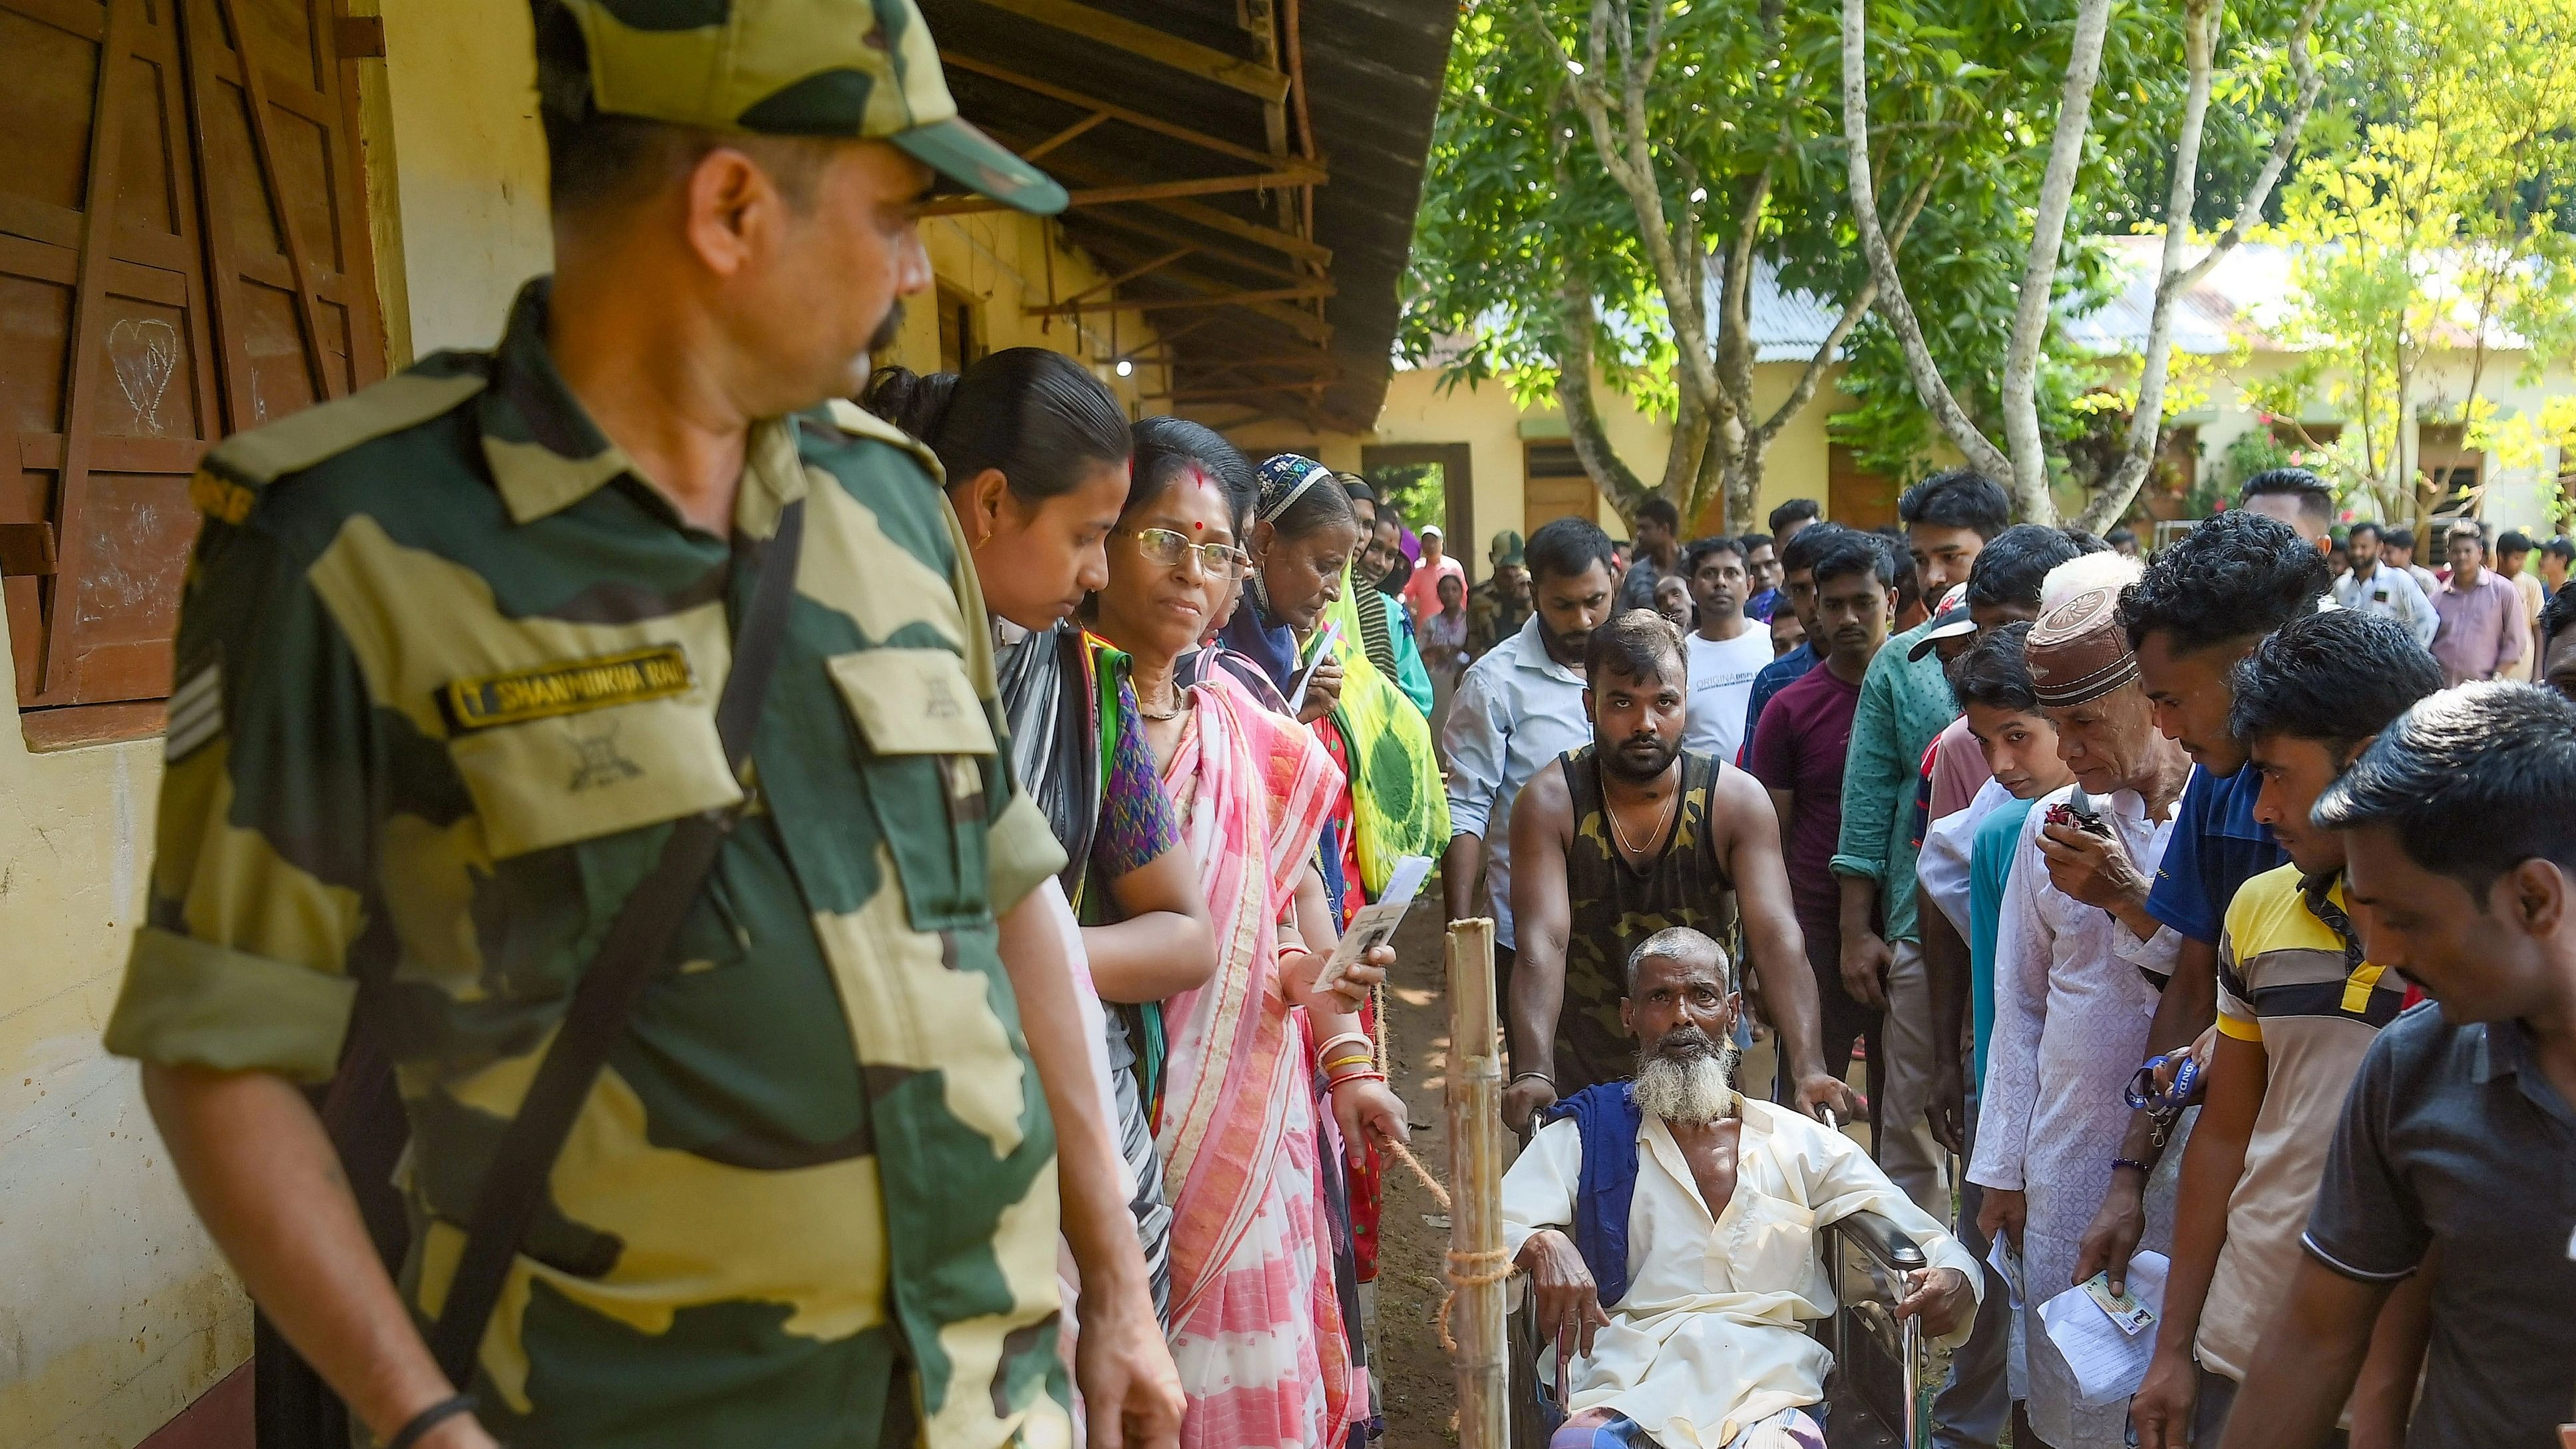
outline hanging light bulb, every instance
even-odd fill
[[[1132,375],[1134,368],[1132,361],[1123,358],[1118,361],[1115,369],[1118,376],[1123,378]]]

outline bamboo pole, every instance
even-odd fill
[[[1494,921],[1482,918],[1453,922],[1447,933],[1447,987],[1452,1016],[1446,1097],[1453,1207],[1448,1272],[1454,1297],[1452,1319],[1460,1449],[1508,1449],[1510,1418],[1500,1186],[1503,1154],[1499,1103],[1502,1081],[1494,987]]]

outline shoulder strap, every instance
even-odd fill
[[[527,1228],[545,1195],[550,1170],[612,1047],[623,1037],[654,965],[663,959],[736,820],[736,809],[690,815],[675,827],[650,873],[627,895],[574,989],[566,1013],[516,1116],[505,1130],[477,1192],[467,1239],[428,1345],[451,1384],[469,1386],[486,1325]],[[735,568],[754,558],[760,575],[736,629],[731,669],[716,708],[717,727],[727,759],[739,778],[746,764],[786,633],[801,545],[804,501],[784,508],[766,545],[736,541]]]

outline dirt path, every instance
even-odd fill
[[[1440,1347],[1435,1320],[1443,1292],[1442,1268],[1449,1230],[1437,1204],[1410,1171],[1397,1163],[1387,1172],[1377,1297],[1378,1333],[1376,1366],[1384,1397],[1385,1449],[1443,1449],[1456,1443],[1454,1383],[1448,1357]],[[1447,1178],[1444,1094],[1449,1043],[1448,1008],[1445,994],[1439,885],[1435,876],[1397,934],[1398,963],[1388,984],[1387,1023],[1391,1075],[1410,1112],[1414,1152],[1436,1177]]]

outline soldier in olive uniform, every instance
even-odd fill
[[[523,290],[494,353],[442,353],[368,391],[226,441],[192,485],[207,522],[184,598],[151,902],[106,1039],[144,1064],[147,1096],[194,1202],[259,1303],[376,1439],[415,1446],[1061,1446],[1072,1436],[1057,1340],[1059,1230],[1082,1268],[1080,1367],[1096,1444],[1172,1443],[1181,1409],[1085,1056],[1050,885],[1063,854],[1005,764],[981,597],[926,449],[845,402],[929,269],[915,222],[934,170],[1027,211],[1061,208],[1062,190],[959,120],[913,0],[540,0],[540,92],[553,168],[558,274]],[[421,1339],[447,1293],[479,1184],[605,928],[682,818],[735,806],[741,813],[575,1121],[484,1332],[471,1384],[448,1385]],[[412,1136],[401,1183],[412,1234],[397,1284],[381,1268],[303,1085],[329,1078],[361,1029],[391,1057]],[[729,767],[714,718],[735,635],[783,512],[801,503],[803,541],[781,646],[743,776]]]
[[[1493,574],[1469,592],[1469,651],[1477,658],[1520,630],[1532,611],[1531,587],[1527,576],[1522,534],[1506,529],[1495,534],[1488,552]]]

